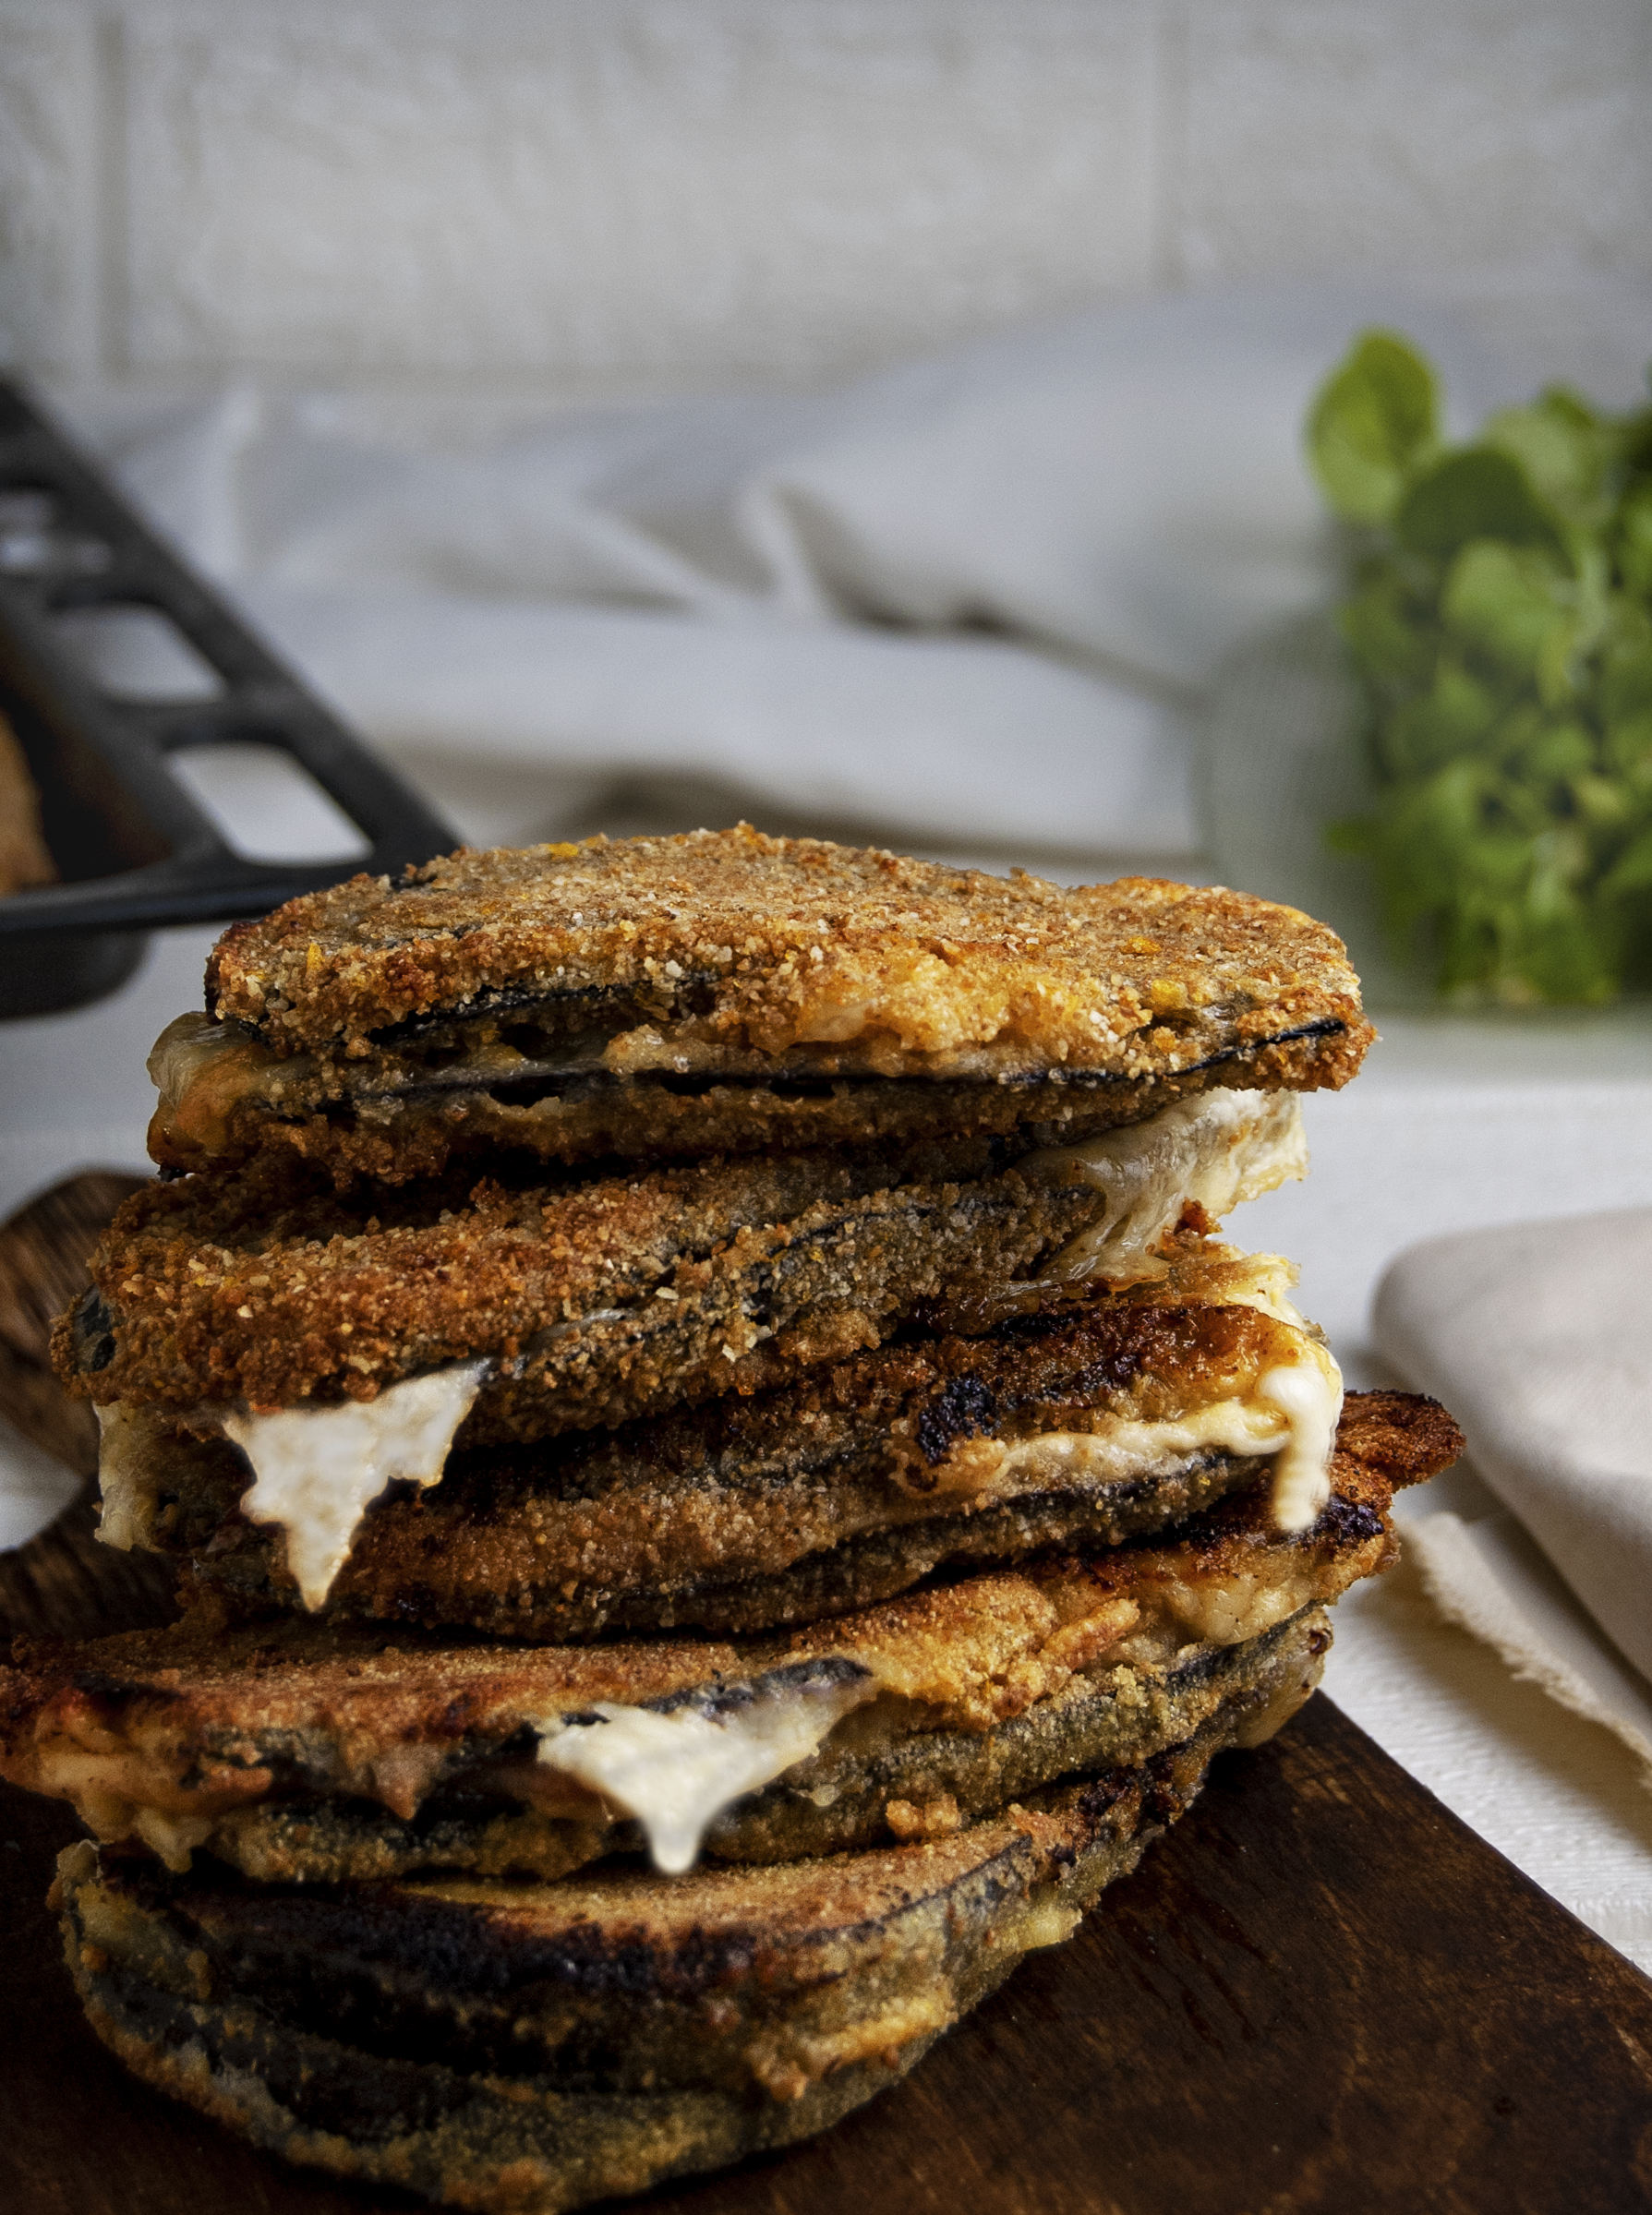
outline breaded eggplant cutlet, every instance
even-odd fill
[[[1032,1949],[1063,1942],[1097,1897],[1192,1800],[1212,1756],[1227,1745],[1258,1743],[1311,1688],[1317,1664],[1297,1653],[1282,1658],[1270,1703],[1219,1710],[1191,1739],[1140,1766],[1039,1792],[953,1836],[760,1869],[705,1868],[677,1878],[609,1864],[545,1884],[446,1876],[359,1887],[266,1887],[198,1875],[170,1879],[154,1865],[75,1846],[61,1858],[56,1886],[68,1961],[93,2030],[139,2077],[288,2159],[466,2207],[547,2215],[784,2146],[826,2127],[894,2082]]]
[[[285,1531],[283,1573],[311,1607],[326,1596],[364,1508],[387,1487],[437,1484],[457,1437],[461,1453],[634,1426],[689,1405],[770,1391],[914,1326],[922,1306],[1162,1277],[1164,1242],[1306,1171],[1296,1090],[1345,1081],[1369,1037],[1338,941],[1290,909],[1143,880],[1067,893],[1022,875],[1009,880],[741,831],[450,858],[391,885],[363,878],[227,933],[209,966],[210,1040],[189,1046],[187,1082],[163,1041],[158,1153],[196,1172],[133,1197],[92,1258],[93,1287],[56,1337],[58,1373],[101,1410],[108,1488],[154,1498],[157,1460],[175,1452],[175,1526],[216,1557],[235,1543],[193,1511],[211,1479],[189,1442],[202,1439],[251,1463],[247,1516]],[[552,1087],[513,1124],[467,1123],[464,1090],[425,1081],[524,1057],[497,1029],[507,1017],[541,1028],[552,1061],[573,1041],[601,1063],[606,1161],[557,1136],[563,1095]],[[242,1080],[252,1066],[332,1088],[291,1116]],[[658,1158],[657,1101],[692,1101],[709,1083],[720,1101]],[[156,1543],[162,1522],[139,1510],[109,1533]],[[862,1585],[811,1595],[804,1579],[790,1607],[850,1604]],[[388,1047],[426,1072],[384,1090]],[[549,1455],[539,1491],[560,1491],[564,1456]],[[518,1629],[561,1635],[541,1608]],[[1317,1406],[1321,1463],[1335,1412]]]
[[[1328,1642],[1323,1607],[1393,1556],[1388,1514],[1394,1485],[1422,1481],[1453,1460],[1461,1440],[1435,1402],[1381,1392],[1353,1397],[1341,1425],[1330,1500],[1308,1532],[1282,1535],[1258,1492],[1235,1497],[1160,1541],[1066,1555],[931,1586],[878,1607],[739,1643],[648,1639],[575,1646],[501,1645],[308,1619],[228,1628],[212,1619],[81,1643],[20,1642],[0,1677],[0,1773],[28,1788],[70,1799],[102,1844],[146,1845],[181,1872],[200,1851],[262,1881],[336,1883],[443,1867],[552,1878],[592,1859],[648,1846],[658,1868],[685,1870],[701,1851],[726,1861],[774,1863],[951,1830],[1067,1777],[1140,1763],[1190,1737],[1219,1711],[1260,1713],[1289,1655],[1320,1654]]]
[[[142,2077],[286,2156],[465,2205],[545,2214],[789,2142],[870,2098],[1034,1946],[1056,1942],[1195,1792],[1214,1752],[1270,1736],[1318,1681],[1333,1600],[1393,1558],[1391,1493],[1449,1464],[1461,1441],[1431,1401],[1344,1391],[1324,1338],[1292,1305],[1290,1264],[1219,1243],[1223,1217],[1307,1170],[1298,1094],[1345,1083],[1371,1039],[1340,942],[1302,914],[1236,894],[1138,879],[1071,891],[741,829],[453,857],[303,898],[219,942],[202,1015],[178,1019],[156,1047],[155,1184],[116,1214],[53,1349],[60,1376],[100,1414],[104,1540],[170,1554],[187,1573],[177,1625],[86,1643],[21,1643],[0,1673],[0,1774],[75,1804],[94,1837],[59,1868],[67,1955],[94,2028]]]
[[[210,1582],[258,1601],[327,1603],[332,1616],[470,1626],[495,1635],[562,1640],[624,1629],[755,1630],[872,1604],[944,1566],[1008,1562],[1053,1547],[1108,1545],[1168,1527],[1233,1490],[1262,1485],[1283,1523],[1309,1523],[1320,1505],[1341,1390],[1333,1362],[1285,1298],[1287,1268],[1184,1232],[1167,1243],[1165,1275],[1124,1291],[1079,1284],[1061,1296],[1031,1292],[982,1313],[967,1302],[873,1351],[815,1367],[769,1393],[726,1395],[691,1411],[528,1445],[459,1448],[434,1488],[391,1487],[354,1529],[330,1525],[325,1553],[306,1551],[304,1528],[263,1520],[241,1455],[223,1437],[192,1438],[163,1410],[130,1413],[105,1432],[104,1537],[172,1554]]]
[[[1163,1269],[1151,1251],[1193,1204],[1209,1217],[1306,1169],[1294,1098],[1224,1090],[1082,1146],[1013,1152],[1005,1140],[972,1138],[907,1147],[738,1157],[620,1174],[524,1173],[509,1161],[397,1187],[361,1186],[345,1196],[276,1157],[223,1175],[147,1186],[124,1205],[90,1262],[94,1286],[54,1342],[64,1381],[100,1404],[291,1406],[310,1401],[364,1400],[437,1366],[485,1362],[468,1427],[472,1442],[546,1437],[778,1381],[813,1363],[878,1342],[920,1304],[962,1278],[997,1282],[1150,1276]]]
[[[209,964],[205,1016],[184,1016],[163,1036],[151,1065],[162,1098],[151,1138],[156,1159],[181,1170],[231,1165],[274,1144],[338,1170],[393,1182],[437,1173],[453,1150],[523,1150],[545,1160],[672,1156],[1043,1130],[1046,1141],[1128,1122],[1209,1083],[1299,1090],[1347,1081],[1370,1038],[1340,940],[1299,912],[1225,891],[1137,878],[1067,892],[1019,872],[1006,879],[813,840],[769,838],[743,826],[676,837],[454,854],[390,880],[361,877],[228,932]]]
[[[426,1487],[441,1479],[451,1448],[522,1445],[653,1419],[682,1406],[771,1390],[916,1326],[924,1307],[991,1313],[1168,1275],[1168,1245],[1307,1167],[1295,1096],[1221,1088],[1078,1144],[1024,1150],[999,1137],[716,1160],[621,1174],[498,1163],[479,1183],[454,1162],[438,1179],[339,1193],[319,1171],[267,1155],[239,1170],[146,1188],[122,1209],[90,1264],[94,1286],[56,1333],[59,1375],[101,1409],[106,1487],[114,1494],[172,1440],[187,1464],[187,1437],[230,1441],[258,1477],[247,1512],[287,1529],[287,1569],[308,1605],[325,1596],[365,1507],[392,1481]],[[1273,1288],[1237,1294],[1297,1330],[1289,1421],[1330,1439],[1336,1372]],[[1312,1516],[1312,1477],[1292,1494],[1291,1512]],[[1144,1439],[1143,1476],[1158,1449]]]

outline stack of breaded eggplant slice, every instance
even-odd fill
[[[1322,1337],[1292,1306],[1289,1264],[1223,1243],[1223,1216],[1306,1169],[1297,1095],[1346,1082],[1370,1038],[1340,942],[1301,913],[1227,892],[1140,879],[1071,890],[738,830],[455,856],[307,897],[225,934],[209,964],[205,1013],[179,1017],[155,1048],[157,1181],[121,1209],[55,1343],[61,1375],[102,1422],[102,1538],[176,1560],[184,1611],[169,1630],[16,1647],[0,1700],[4,1774],[77,1805],[91,1838],[65,1854],[57,1885],[70,1966],[96,2032],[149,2081],[288,2157],[468,2207],[552,2211],[736,2160],[821,2128],[898,2077],[1030,1949],[1053,1944],[1191,1800],[1214,1753],[1265,1740],[1313,1690],[1338,1594],[1392,1559],[1391,1494],[1451,1462],[1459,1439],[1432,1402],[1344,1391]]]

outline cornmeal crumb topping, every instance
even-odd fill
[[[871,1042],[891,1076],[993,1045],[1024,1065],[1140,1073],[1188,1065],[1219,1038],[1230,1047],[1298,1023],[1340,1020],[1364,1039],[1356,980],[1334,933],[1296,910],[1226,890],[1138,877],[1069,891],[1019,871],[1005,878],[817,840],[770,837],[744,825],[676,837],[453,853],[391,879],[361,876],[229,930],[213,953],[207,975],[208,1012],[251,1025],[284,1054],[327,1046],[366,1054],[375,1035],[401,1022],[488,1004],[489,996],[626,995],[643,1013],[710,1043],[768,1054]]]

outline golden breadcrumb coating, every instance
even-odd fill
[[[923,1149],[749,1158],[617,1175],[514,1183],[466,1175],[344,1197],[265,1159],[230,1175],[145,1187],[119,1211],[89,1266],[98,1292],[60,1322],[53,1345],[59,1376],[81,1397],[189,1406],[244,1399],[257,1409],[375,1395],[387,1384],[424,1368],[482,1355],[496,1359],[464,1435],[468,1443],[596,1427],[730,1390],[758,1390],[802,1367],[880,1341],[901,1315],[973,1266],[1014,1277],[1092,1215],[1095,1197],[1079,1183],[1036,1190],[1011,1169],[998,1173],[992,1140]]]
[[[1159,1467],[1146,1458],[1103,1476],[1070,1451],[1015,1459],[1029,1439],[1091,1432],[1117,1421],[1161,1423],[1251,1390],[1263,1369],[1298,1358],[1301,1330],[1250,1306],[1207,1303],[1197,1296],[1222,1265],[1188,1257],[1164,1284],[1121,1295],[1097,1290],[1034,1315],[1008,1317],[989,1336],[911,1338],[807,1371],[791,1385],[748,1399],[728,1393],[697,1409],[528,1446],[455,1452],[440,1487],[415,1499],[384,1499],[369,1511],[329,1596],[329,1614],[473,1627],[506,1636],[555,1639],[674,1625],[747,1630],[870,1604],[912,1583],[941,1561],[1001,1562],[1054,1546],[1109,1544],[1157,1530],[1236,1488],[1266,1481],[1267,1461],[1191,1449]],[[226,1440],[197,1444],[157,1410],[146,1445],[139,1543],[197,1562],[199,1574],[296,1606],[280,1531],[245,1519],[246,1463]]]
[[[431,1794],[467,1787],[532,1802],[558,1820],[610,1831],[616,1819],[581,1786],[539,1771],[521,1734],[596,1704],[738,1701],[738,1688],[792,1681],[809,1667],[861,1673],[869,1702],[838,1726],[802,1781],[832,1785],[817,1804],[831,1807],[862,1763],[913,1733],[988,1734],[1074,1690],[1084,1676],[1113,1685],[1120,1669],[1145,1683],[1194,1653],[1248,1643],[1388,1565],[1395,1552],[1388,1518],[1394,1486],[1434,1474],[1458,1444],[1453,1427],[1435,1403],[1387,1393],[1356,1396],[1338,1439],[1331,1499],[1310,1531],[1281,1535],[1259,1495],[1231,1500],[1160,1542],[1067,1555],[917,1591],[891,1603],[787,1633],[736,1642],[650,1638],[582,1646],[484,1644],[315,1619],[225,1625],[210,1607],[171,1628],[83,1642],[18,1640],[0,1675],[0,1774],[27,1788],[72,1799],[105,1842],[133,1836],[138,1811],[153,1810],[174,1822],[214,1824],[271,1800],[368,1800],[406,1823]],[[762,1836],[721,1845],[734,1858],[770,1858]],[[633,1843],[630,1831],[585,1841],[597,1851]],[[848,1844],[826,1826],[812,1849]]]
[[[1341,941],[1300,912],[1225,890],[1140,878],[1068,891],[1019,872],[1007,879],[816,840],[773,838],[746,826],[671,837],[454,853],[392,881],[361,876],[228,931],[208,964],[208,1011],[252,1026],[282,1053],[340,1045],[348,1055],[371,1052],[373,1035],[422,1017],[546,998],[600,1011],[618,1001],[627,1027],[609,1038],[602,1062],[618,1075],[650,1066],[704,1067],[806,1050],[824,1073],[990,1075],[1052,1067],[1133,1076],[1176,1071],[1304,1025],[1337,1020],[1360,1042],[1369,1037]]]
[[[337,1890],[155,1880],[152,1865],[78,1846],[62,1856],[51,1903],[63,1908],[66,1958],[94,2031],[139,2077],[262,2146],[364,2185],[497,2215],[551,2215],[774,2149],[828,2125],[891,2084],[1031,1949],[1069,1936],[1083,1910],[1192,1800],[1215,1751],[1263,1740],[1311,1691],[1319,1664],[1306,1643],[1278,1667],[1273,1698],[1227,1702],[1192,1739],[1138,1767],[1039,1793],[959,1834],[764,1870],[705,1870],[677,1877],[607,1868],[528,1886],[459,1878]]]

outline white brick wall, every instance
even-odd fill
[[[1223,0],[1195,14],[1188,65],[1179,245],[1188,278],[1320,274],[1341,268],[1395,275],[1519,259],[1555,263],[1571,257],[1631,276],[1652,273],[1652,7],[1644,0]]]
[[[898,6],[738,0],[587,0],[447,10],[401,3],[389,8],[283,8],[227,36],[218,16],[145,18],[127,39],[132,363],[148,370],[252,358],[295,367],[589,374],[717,372],[729,362],[782,373],[898,346],[1151,276],[1150,14],[1139,5],[1093,10],[1066,0],[1006,12],[1001,0]]]
[[[1652,277],[1652,7],[1646,0],[0,0],[0,349],[30,368],[175,382],[249,366],[309,377],[545,383],[570,391],[820,375],[1083,300],[1233,276],[1439,272],[1534,259]]]
[[[101,238],[95,26],[76,10],[37,6],[0,6],[0,349],[34,364],[90,367],[98,353],[97,298]]]

